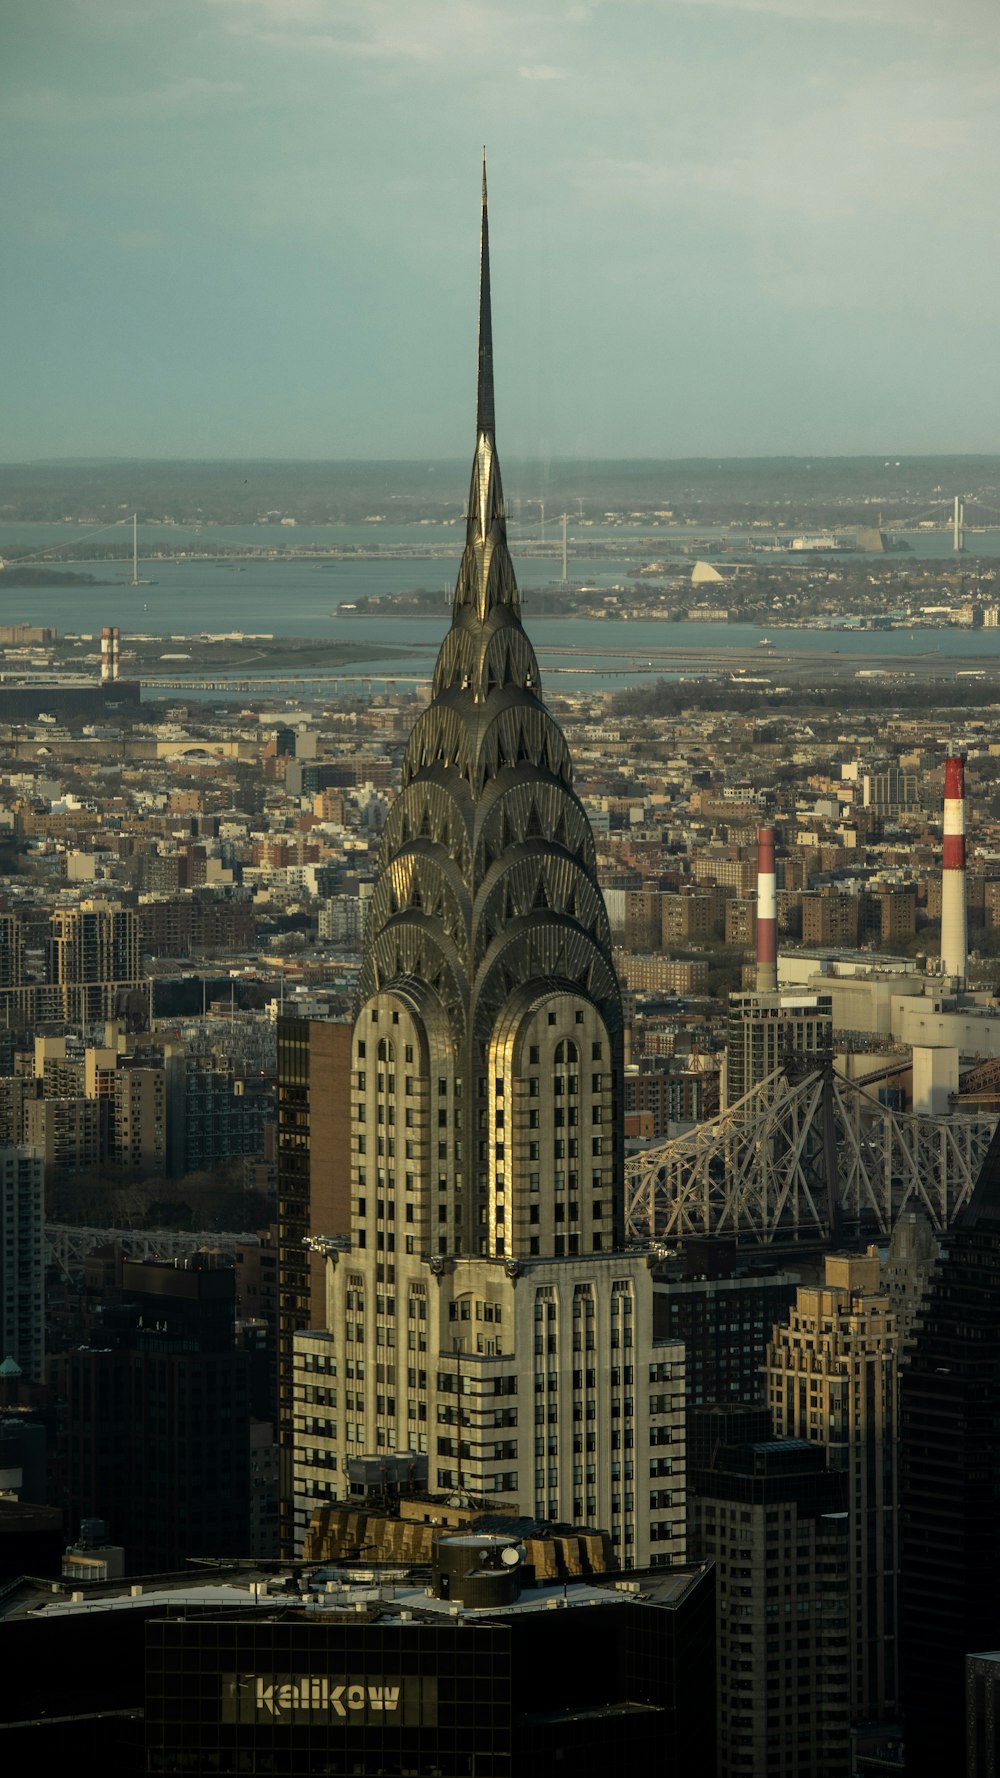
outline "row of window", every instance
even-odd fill
[[[579,1047],[573,1040],[565,1039],[557,1044],[554,1054],[555,1064],[578,1062],[580,1057]],[[395,1062],[395,1046],[393,1040],[382,1038],[377,1043],[376,1060],[384,1063]],[[529,1045],[529,1065],[540,1066],[540,1045]],[[599,1041],[593,1041],[591,1047],[591,1060],[596,1061],[603,1060],[603,1044]],[[356,1051],[358,1060],[363,1061],[367,1059],[367,1041],[362,1039],[357,1042]],[[407,1042],[404,1046],[404,1063],[412,1065],[414,1061],[414,1046]],[[438,1091],[443,1094],[447,1091],[448,1081],[443,1077],[438,1077]],[[371,1008],[371,1023],[378,1023],[378,1009]],[[548,1019],[550,1025],[556,1025],[557,1017],[556,1012],[549,1012]],[[578,1010],[574,1016],[577,1023],[583,1023],[583,1012]],[[398,1025],[398,1012],[392,1012],[392,1022]]]

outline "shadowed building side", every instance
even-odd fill
[[[908,1775],[919,1778],[954,1769],[961,1760],[965,1733],[965,1655],[996,1648],[1000,1629],[1000,1281],[1000,1129],[993,1138],[968,1208],[948,1238],[922,1305],[917,1311],[912,1349],[900,1377],[900,1660]]]

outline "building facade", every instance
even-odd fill
[[[294,1401],[293,1344],[296,1334],[326,1325],[326,1283],[323,1257],[307,1244],[317,1237],[347,1239],[351,1224],[351,1027],[342,1022],[279,1017],[277,1035],[278,1320],[277,1363],[278,1394],[277,1417],[280,1455],[283,1547],[292,1548],[293,1438]]]
[[[27,1582],[7,1596],[0,1636],[6,1682],[0,1695],[0,1742],[10,1771],[91,1767],[102,1772],[153,1773],[418,1774],[489,1778],[547,1778],[556,1771],[598,1778],[614,1765],[677,1774],[711,1771],[714,1764],[713,1571],[684,1569],[624,1582],[615,1574],[530,1579],[516,1540],[488,1534],[439,1538],[430,1581],[372,1584],[353,1569],[320,1580],[244,1564],[129,1583]],[[35,1573],[44,1572],[34,1537]]]
[[[0,1146],[0,1360],[13,1359],[24,1376],[36,1384],[44,1381],[44,1160],[42,1150],[33,1146]]]
[[[730,995],[725,1072],[725,1103],[730,1106],[769,1076],[786,1060],[801,1058],[804,1064],[814,1066],[833,1050],[832,1000],[827,993],[775,992],[749,992]]]
[[[70,1527],[74,1532],[83,1519],[104,1519],[113,1541],[125,1547],[127,1573],[164,1572],[181,1567],[190,1556],[243,1556],[249,1553],[251,1472],[248,1356],[235,1346],[235,1280],[233,1270],[125,1261],[120,1300],[104,1307],[92,1343],[61,1355],[56,1362],[59,1390],[68,1407],[60,1452]]]
[[[898,1481],[898,1338],[892,1303],[882,1283],[878,1254],[827,1257],[823,1285],[800,1288],[786,1325],[775,1325],[766,1356],[767,1400],[776,1434],[808,1440],[824,1448],[829,1466],[848,1477],[849,1571],[853,1608],[851,1616],[851,1708],[855,1725],[892,1721],[898,1711],[897,1611]]]
[[[910,1347],[900,1381],[900,1669],[908,1774],[923,1778],[954,1768],[960,1760],[966,1721],[965,1656],[994,1649],[997,1639],[997,1598],[1000,1580],[1000,1134],[995,1133],[972,1198],[960,1222],[951,1231],[916,1316]]]
[[[717,1577],[718,1774],[725,1778],[846,1778],[850,1769],[846,1476],[827,1469],[821,1452],[805,1440],[772,1438],[766,1410],[697,1410],[691,1417],[692,1446],[688,1536],[694,1559],[715,1561]]]

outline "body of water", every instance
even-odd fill
[[[457,526],[297,527],[294,546],[361,544],[400,538],[414,548],[425,535],[432,549],[452,540],[455,560],[376,558],[335,562],[173,560],[148,562],[139,568],[151,584],[130,586],[124,563],[73,563],[71,550],[60,557],[60,566],[81,568],[109,584],[77,587],[5,587],[0,572],[0,621],[54,625],[61,633],[98,633],[103,624],[119,624],[126,647],[129,633],[172,637],[238,631],[418,649],[418,654],[384,658],[371,666],[376,676],[428,670],[448,623],[461,535]],[[632,680],[697,672],[704,667],[665,660],[663,651],[697,650],[701,656],[724,655],[759,648],[765,632],[756,624],[711,624],[615,619],[533,617],[531,591],[556,579],[558,564],[518,554],[516,531],[511,539],[527,628],[549,675],[558,666],[561,685],[619,686]],[[773,628],[769,633],[778,658],[764,670],[780,681],[781,655],[826,654],[864,664],[865,658],[889,659],[905,670],[907,662],[970,655],[1000,667],[1000,630],[941,629],[866,631]],[[652,540],[646,530],[634,534],[632,555],[621,560],[571,553],[571,578],[606,588],[630,579],[651,556],[664,557],[667,537],[689,546],[688,533],[674,530]],[[338,617],[337,606],[363,597],[419,588],[440,591],[440,618]],[[28,543],[39,549],[74,527],[15,525],[0,529],[0,550]],[[262,528],[205,527],[205,539],[213,547],[266,546],[273,534]],[[950,539],[943,532],[909,534],[914,556],[950,558]],[[1000,556],[1000,531],[970,538],[970,553]],[[629,538],[623,527],[606,527],[607,534],[625,546]],[[161,527],[162,536],[178,542],[172,527]],[[356,664],[344,671],[352,678],[365,669]]]

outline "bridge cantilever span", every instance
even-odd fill
[[[959,1111],[937,1118],[901,1112],[881,1103],[864,1082],[853,1083],[826,1065],[795,1081],[780,1068],[713,1121],[626,1159],[626,1228],[631,1240],[673,1242],[688,1236],[716,1235],[756,1242],[825,1241],[851,1231],[887,1237],[902,1211],[921,1210],[938,1233],[950,1226],[970,1197],[998,1119],[995,1110]]]

